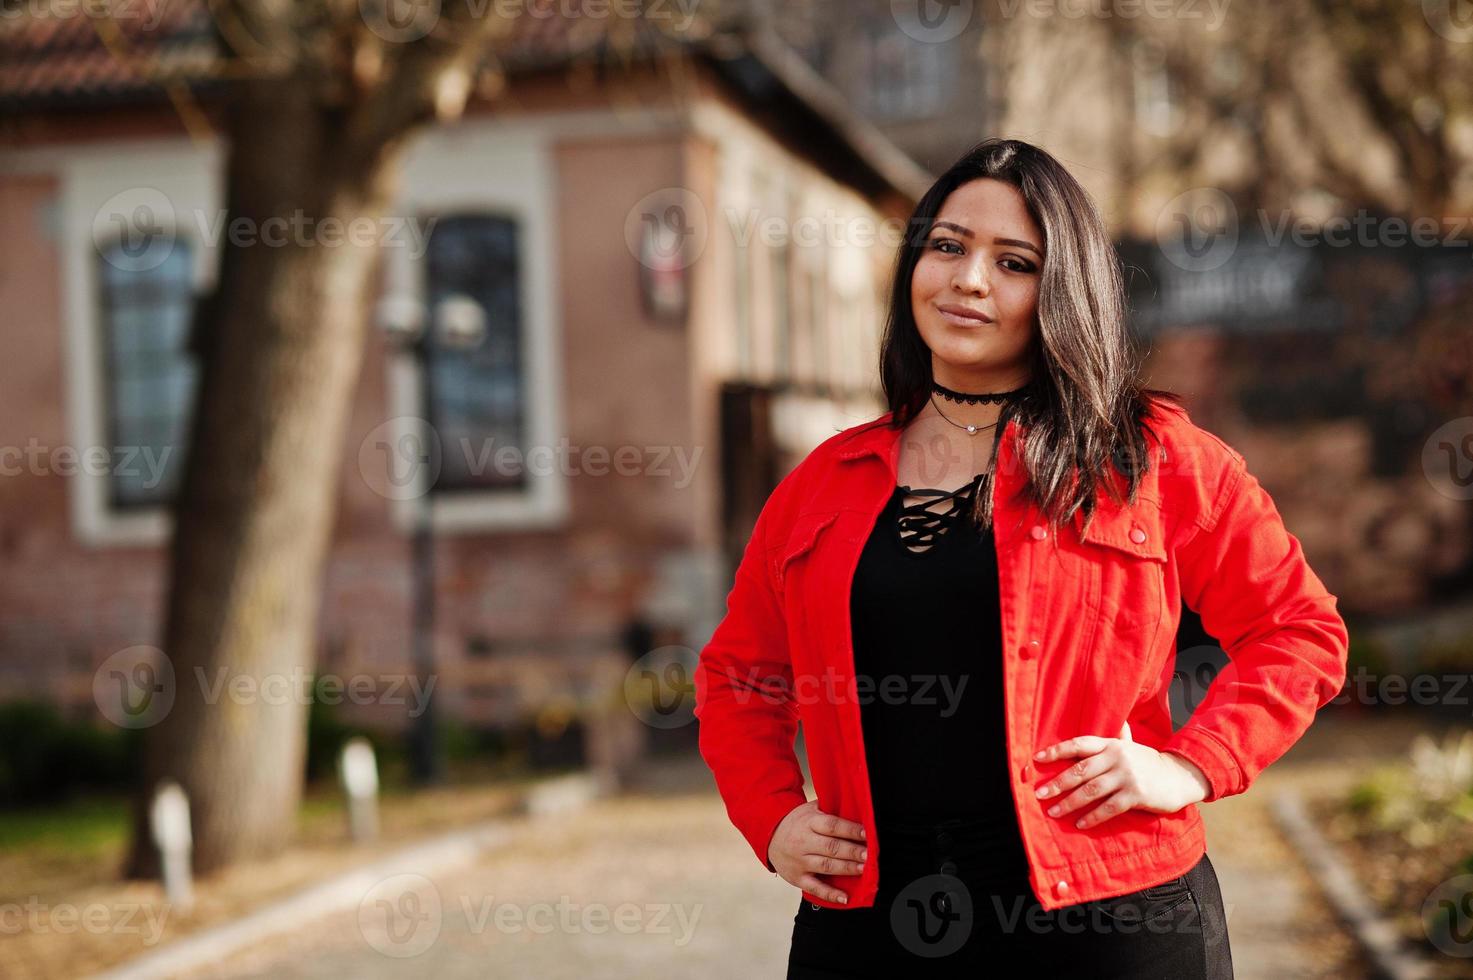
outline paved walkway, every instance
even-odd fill
[[[782,977],[798,891],[761,870],[727,818],[704,767],[696,759],[658,768],[643,791],[532,827],[516,849],[488,855],[471,867],[427,881],[387,882],[383,894],[369,895],[357,911],[320,918],[299,931],[189,977],[369,978],[409,976],[459,978],[636,978],[665,975],[744,979]],[[1267,807],[1276,786],[1345,777],[1343,759],[1325,756],[1324,746],[1343,748],[1345,732],[1323,731],[1304,741],[1245,794],[1203,806],[1212,857],[1223,886],[1239,980],[1364,979],[1353,948],[1269,819]],[[388,891],[395,884],[416,886],[398,895]],[[392,907],[397,932],[384,931]]]

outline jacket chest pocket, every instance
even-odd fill
[[[773,573],[778,593],[790,597],[794,581],[802,578],[802,570],[808,564],[823,532],[837,520],[839,511],[803,514],[795,521],[786,541],[772,550]]]
[[[1109,504],[1096,511],[1089,527],[1080,532],[1079,558],[1084,564],[1080,576],[1087,586],[1087,607],[1094,620],[1086,656],[1090,665],[1089,678],[1096,687],[1131,699],[1124,705],[1127,709],[1160,660],[1156,650],[1163,622],[1167,619],[1165,578],[1168,559],[1161,504],[1143,496],[1130,508]]]
[[[832,528],[840,515],[839,510],[799,515],[794,523],[784,543],[773,548],[770,556],[774,581],[792,636],[799,641],[793,648],[795,665],[807,655],[819,651],[822,638],[813,632],[821,622],[820,611],[835,594],[834,576],[825,576],[823,559],[828,551],[819,547],[833,532]]]

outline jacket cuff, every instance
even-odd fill
[[[743,829],[743,834],[766,869],[770,872],[777,873],[766,856],[777,825],[796,807],[808,802],[807,796],[800,790],[788,790],[751,804]]]
[[[1209,793],[1201,802],[1208,802],[1238,793],[1244,789],[1242,769],[1235,758],[1220,739],[1201,726],[1189,722],[1171,735],[1161,747],[1160,751],[1176,753],[1199,767],[1209,784]]]

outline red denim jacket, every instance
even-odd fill
[[[1047,910],[1138,890],[1182,875],[1198,861],[1207,844],[1196,804],[1166,815],[1133,809],[1088,828],[1074,826],[1082,811],[1051,818],[1033,791],[1076,760],[1035,763],[1033,752],[1078,734],[1116,737],[1127,719],[1135,741],[1180,754],[1198,766],[1211,785],[1207,801],[1240,793],[1297,740],[1344,683],[1349,634],[1334,599],[1307,563],[1300,546],[1240,454],[1169,402],[1155,401],[1148,436],[1154,459],[1133,506],[1117,505],[1103,493],[1087,530],[1081,517],[1052,529],[1035,506],[1012,498],[1024,481],[1016,419],[1000,434],[994,474],[994,532],[999,578],[1007,744],[979,750],[1006,753],[1012,768],[1015,809],[1037,900]],[[700,748],[732,820],[768,871],[767,848],[778,822],[807,798],[794,744],[800,720],[819,808],[864,825],[868,855],[862,874],[820,876],[850,896],[846,907],[803,891],[808,901],[830,908],[873,906],[883,839],[874,822],[855,681],[849,612],[850,583],[867,537],[897,483],[899,438],[887,412],[880,420],[843,430],[817,447],[779,483],[762,509],[727,598],[726,614],[701,652],[694,679]],[[1230,658],[1187,723],[1173,733],[1168,700],[1182,602],[1196,611]]]

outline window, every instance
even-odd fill
[[[440,440],[442,462],[434,488],[436,492],[496,489],[525,489],[527,473],[498,466],[498,454],[504,446],[526,451],[526,388],[523,374],[518,227],[515,220],[499,216],[461,214],[442,217],[433,228],[425,258],[425,296],[430,316],[427,328],[432,339],[427,360],[426,413]],[[473,301],[484,314],[485,331],[479,342],[467,349],[445,347],[437,331],[442,301],[451,298]]]
[[[833,371],[829,359],[829,344],[827,316],[829,299],[826,255],[819,246],[814,246],[817,251],[809,257],[806,267],[806,288],[808,304],[808,318],[811,343],[811,378],[821,390],[830,391],[833,384]]]
[[[866,115],[883,120],[919,119],[939,115],[946,107],[946,99],[956,82],[958,72],[956,43],[928,44],[895,31],[892,26],[862,38],[858,47],[858,76],[863,80],[860,101]]]
[[[1134,45],[1131,52],[1135,111],[1138,124],[1146,131],[1157,136],[1171,135],[1177,120],[1173,89],[1163,47],[1157,42],[1143,39]]]
[[[790,245],[785,241],[773,245],[769,251],[770,263],[770,284],[773,309],[774,375],[779,382],[791,381],[793,365],[791,307]]]
[[[732,247],[734,306],[735,350],[735,372],[738,377],[748,378],[753,370],[753,346],[751,292],[752,287],[751,264],[751,250],[735,215],[729,215]]]
[[[182,473],[197,370],[186,348],[194,303],[192,250],[186,240],[176,238],[165,245],[156,235],[145,241],[116,241],[101,251],[98,260],[99,304],[108,446],[111,455],[106,502],[115,510],[133,510],[170,504]]]

